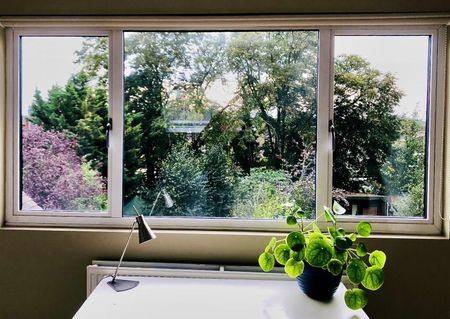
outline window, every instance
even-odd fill
[[[429,103],[429,69],[431,37],[426,35],[366,35],[348,36],[335,36],[335,45],[334,123],[336,135],[333,168],[333,187],[335,195],[350,208],[347,213],[355,215],[426,217],[427,207],[426,189],[428,180],[427,171],[428,136],[427,127]]]
[[[8,28],[8,118],[12,120],[8,132],[10,173],[7,177],[10,190],[7,224],[32,224],[119,226],[126,225],[137,209],[149,216],[155,228],[282,230],[285,207],[296,201],[310,218],[334,199],[347,208],[347,214],[339,219],[344,227],[350,227],[364,214],[380,232],[427,234],[440,232],[441,180],[437,176],[442,173],[444,38],[440,25],[398,27],[382,20],[372,26],[349,27],[344,20],[323,21],[314,26],[298,19],[264,21],[260,19],[212,21],[185,18],[174,27],[168,21],[126,22],[123,27],[114,22],[76,28],[56,28],[43,22],[30,29],[13,22]],[[163,190],[173,198],[174,206],[167,208],[160,196]]]
[[[145,208],[153,216],[178,216],[220,218],[270,219],[283,217],[283,203],[296,201],[301,203],[309,217],[315,216],[315,159],[318,31],[249,31],[240,32],[125,32],[124,137],[124,172],[123,179],[124,215],[135,215],[133,205]],[[161,201],[151,210],[158,192],[164,188],[172,196],[175,205],[166,209]]]
[[[20,38],[20,151],[20,211],[105,211],[107,207],[107,148],[104,128],[108,120],[108,66],[107,59],[108,37],[57,37],[24,36]],[[106,50],[105,57],[96,56],[98,48]]]

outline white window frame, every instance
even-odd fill
[[[7,29],[7,68],[6,137],[7,141],[6,210],[6,225],[17,226],[44,226],[121,228],[130,226],[130,218],[122,217],[123,81],[123,31],[129,31],[226,30],[311,30],[319,32],[317,132],[316,159],[316,211],[320,212],[323,205],[331,205],[332,165],[331,140],[328,124],[333,115],[333,93],[334,35],[380,34],[399,35],[413,34],[432,35],[432,49],[430,119],[430,151],[428,197],[428,218],[389,218],[365,216],[360,217],[346,216],[337,218],[339,225],[348,230],[353,229],[361,219],[369,220],[377,233],[420,235],[438,235],[442,233],[443,200],[444,150],[444,127],[450,124],[444,122],[445,96],[446,25],[450,22],[448,17],[414,17],[369,18],[362,16],[354,16],[337,18],[321,17],[296,17],[274,16],[270,17],[230,17],[216,18],[212,17],[146,18],[43,18],[39,19],[3,18],[1,22]],[[28,35],[43,36],[90,36],[100,35],[109,37],[109,88],[110,116],[113,120],[114,126],[110,136],[110,147],[108,153],[108,199],[109,211],[105,213],[85,212],[46,212],[44,217],[42,213],[19,211],[19,152],[18,148],[19,126],[19,46],[19,37]],[[149,219],[152,227],[158,229],[183,229],[257,231],[283,231],[287,228],[282,220],[257,220],[157,217]],[[325,227],[325,222],[318,225]]]

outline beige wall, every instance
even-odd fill
[[[71,318],[85,298],[85,267],[94,259],[117,260],[127,236],[126,232],[94,231],[59,231],[13,230],[3,229],[0,233],[0,318]],[[369,292],[369,304],[365,309],[372,319],[428,319],[450,319],[450,272],[449,261],[450,241],[443,240],[371,239],[367,243],[369,249],[381,248],[385,250],[389,259],[385,271],[385,283],[379,292]],[[264,236],[244,239],[240,236],[218,233],[213,236],[187,232],[169,235],[159,232],[157,240],[140,245],[135,244],[138,239],[134,238],[126,257],[127,260],[241,264],[255,264],[258,253],[267,241]],[[236,255],[245,256],[238,259]]]
[[[85,267],[94,259],[117,260],[128,232],[108,230],[40,230],[1,228],[0,233],[0,318],[70,318],[85,299]],[[330,1],[326,0],[304,1],[280,0],[276,1],[240,0],[213,1],[203,0],[142,1],[90,0],[0,1],[0,15],[55,14],[65,15],[102,14],[202,14],[231,13],[235,14],[256,13],[339,13],[356,12],[360,13],[423,12],[450,12],[450,2],[439,0],[403,0],[399,1],[385,0],[378,1],[364,0]],[[429,318],[440,319],[450,318],[450,266],[450,240],[392,239],[371,239],[366,242],[370,249],[382,248],[387,252],[389,261],[386,267],[386,283],[378,293],[370,293],[370,302],[366,310],[371,317],[377,319]],[[127,260],[239,264],[255,264],[258,252],[268,239],[263,235],[251,236],[247,234],[211,232],[160,232],[156,241],[137,246],[135,238],[127,254]],[[4,208],[3,196],[4,192],[4,44],[2,40],[5,34],[0,33],[0,210]]]

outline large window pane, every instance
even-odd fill
[[[368,215],[425,217],[426,205],[426,159],[429,71],[429,36],[336,36],[335,41],[335,71],[334,118],[336,133],[333,173],[333,196],[347,206],[348,212],[354,215]]]
[[[125,32],[124,178],[123,182],[124,204],[124,215],[135,215],[133,205],[146,215],[159,216],[218,217],[226,218],[271,219],[283,216],[286,202],[299,204],[310,218],[314,215],[315,196],[316,104],[318,35],[316,31],[284,31],[280,32]],[[152,210],[153,203],[162,189],[166,190],[175,202],[172,208],[165,207],[162,196]]]
[[[20,206],[22,210],[65,211],[102,211],[107,209],[107,150],[105,134],[105,127],[108,117],[108,93],[107,89],[108,77],[108,37],[21,37],[20,76],[21,85],[20,96],[21,126],[21,187]]]

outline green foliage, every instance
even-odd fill
[[[284,209],[282,205],[290,199],[289,189],[291,189],[291,182],[286,172],[280,170],[276,171],[262,168],[255,168],[251,170],[250,175],[238,176],[235,189],[235,202],[232,211],[232,216],[238,217],[255,218],[271,218],[284,216]]]
[[[357,228],[357,233],[361,236],[366,237],[370,236],[372,229],[371,224],[367,222],[363,221],[362,221],[358,223]]]
[[[355,310],[363,308],[367,305],[368,301],[368,297],[366,292],[363,290],[358,288],[354,288],[346,291],[344,297],[346,305],[351,309]]]
[[[294,278],[302,274],[305,262],[314,267],[326,269],[333,275],[338,276],[345,270],[350,282],[356,286],[347,291],[344,297],[347,306],[352,309],[359,309],[367,305],[368,299],[366,292],[358,288],[360,284],[365,288],[371,290],[378,290],[384,282],[384,274],[382,269],[386,261],[386,256],[382,251],[376,250],[369,254],[363,242],[357,242],[358,235],[366,237],[371,233],[370,223],[362,222],[357,225],[357,231],[347,235],[343,228],[336,228],[336,214],[344,214],[343,208],[336,203],[332,208],[324,207],[324,212],[311,223],[305,226],[302,215],[297,213],[303,211],[295,205],[287,205],[289,213],[287,221],[299,215],[300,221],[296,222],[301,230],[291,232],[283,239],[277,240],[273,236],[259,259],[259,265],[266,272],[272,270],[276,262],[284,266],[285,273]],[[315,223],[322,217],[332,224],[328,229],[328,233],[323,233]],[[371,266],[366,266],[367,259]]]
[[[287,261],[285,266],[284,269],[287,274],[292,278],[295,278],[299,276],[303,273],[304,267],[304,262],[302,261],[298,261],[292,258]]]
[[[370,254],[369,259],[369,263],[374,266],[378,266],[379,268],[383,268],[385,264],[386,260],[386,256],[384,252],[377,250],[376,250],[371,253]]]
[[[353,259],[348,263],[347,268],[347,274],[350,281],[354,284],[358,284],[364,279],[366,271],[366,266],[362,260],[358,259]]]
[[[366,288],[370,290],[376,290],[380,288],[384,282],[384,275],[383,271],[380,267],[376,266],[371,266],[366,269],[365,275],[363,280],[362,281],[362,285]]]
[[[198,216],[205,215],[206,210],[208,183],[208,179],[204,171],[202,162],[186,144],[179,144],[172,147],[171,151],[162,163],[156,190],[165,188],[172,198],[174,202],[174,207],[167,209],[155,209],[154,214],[166,216]],[[147,197],[152,204],[156,195],[152,193]]]
[[[207,148],[203,156],[203,169],[208,181],[207,186],[207,193],[208,191],[207,202],[208,210],[211,215],[217,217],[226,217],[230,215],[230,211],[233,205],[234,201],[235,173],[232,166],[231,160],[221,145],[213,145]]]
[[[383,74],[370,66],[369,62],[358,56],[352,55],[345,55],[337,58],[335,62],[334,93],[335,97],[334,108],[334,114],[336,141],[333,163],[333,175],[334,187],[355,192],[364,192],[364,188],[372,188],[372,191],[380,191],[382,183],[381,169],[391,151],[392,145],[399,137],[400,122],[398,118],[393,112],[394,108],[400,101],[402,94],[396,85],[395,77],[390,74]]]

